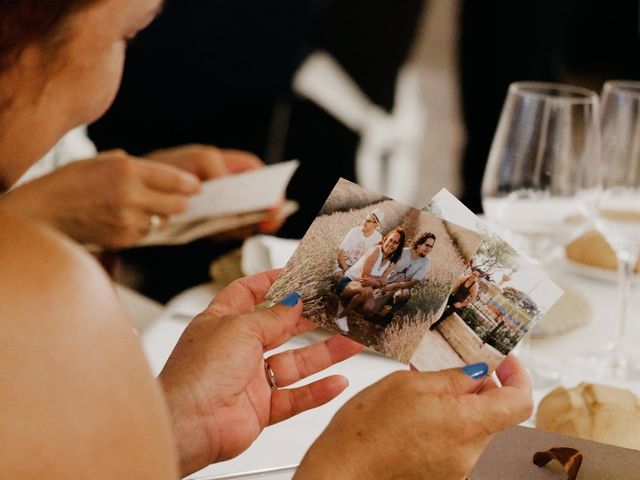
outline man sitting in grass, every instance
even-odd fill
[[[382,236],[378,229],[384,217],[383,212],[378,208],[369,213],[365,219],[362,225],[352,228],[345,237],[339,247],[337,258],[337,266],[334,272],[334,281],[337,283],[341,280],[345,272],[350,268],[368,251],[382,240]]]

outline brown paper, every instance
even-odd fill
[[[563,480],[567,477],[545,468],[540,468],[532,462],[533,455],[537,452],[560,446],[578,449],[584,456],[577,480],[640,480],[640,451],[623,448],[524,427],[515,427],[496,435],[485,451],[469,476],[469,480]]]

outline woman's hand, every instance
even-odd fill
[[[359,281],[360,285],[363,287],[372,287],[377,285],[378,283],[377,279],[375,279],[372,277],[367,276],[363,276]]]
[[[146,159],[174,166],[192,173],[202,181],[260,168],[265,165],[252,153],[240,150],[222,149],[212,146],[197,144],[190,144],[181,146],[157,150],[144,155]]]
[[[194,319],[183,334],[159,377],[170,409],[183,472],[187,474],[214,462],[232,458],[247,449],[265,427],[330,401],[347,387],[346,378],[339,376],[330,376],[306,385],[290,389],[283,388],[324,369],[361,351],[364,347],[341,336],[337,336],[316,345],[272,355],[268,361],[280,389],[272,390],[265,374],[264,353],[284,343],[293,336],[313,327],[311,323],[301,317],[302,304],[294,293],[268,310],[253,310],[261,302],[277,275],[277,270],[237,280],[223,290],[207,309]]]
[[[246,151],[230,149],[222,149],[212,146],[195,144],[157,150],[143,156],[147,159],[172,165],[193,173],[202,181],[260,168],[264,166],[263,162],[255,155]],[[272,233],[278,230],[287,219],[280,214],[280,206],[277,205],[267,211],[267,217],[257,225],[247,227],[215,236],[213,240],[222,241],[227,241],[247,238],[256,232],[263,233]]]
[[[119,149],[104,152],[89,160],[74,162],[12,190],[0,198],[0,208],[4,208],[46,221],[81,243],[95,244],[112,248],[119,248],[133,246],[148,233],[151,225],[150,219],[153,214],[162,218],[186,210],[188,197],[200,191],[200,183],[196,175],[172,166],[134,158]]]
[[[461,369],[452,369],[434,373],[402,372],[395,373],[359,393],[340,409],[326,429],[308,451],[295,477],[303,479],[396,479],[463,480],[472,469],[494,433],[517,424],[530,416],[532,408],[531,387],[527,374],[514,357],[508,357],[496,372],[503,386],[499,389],[494,382],[484,376],[474,379]]]

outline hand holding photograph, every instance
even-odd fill
[[[287,218],[299,208],[296,202],[285,200],[285,190],[299,163],[296,159],[248,171],[216,178],[203,182],[201,192],[189,199],[188,209],[184,213],[172,216],[156,230],[151,232],[138,242],[137,246],[166,245],[175,245],[184,244],[203,237],[231,231],[238,228],[255,225],[272,217],[277,212],[277,218]]]
[[[304,315],[319,326],[357,341],[382,354],[413,365],[420,370],[436,370],[485,361],[493,371],[539,317],[562,293],[542,271],[530,265],[507,244],[494,234],[482,230],[479,220],[445,189],[422,211],[376,194],[344,179],[340,179],[267,296],[270,301],[277,301],[291,291],[300,292],[304,305]]]

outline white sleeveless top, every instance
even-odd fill
[[[371,249],[356,262],[345,274],[347,276],[353,280],[358,281],[362,278],[362,272],[364,264],[369,256],[373,253],[377,251],[377,258],[373,265],[369,275],[374,276],[381,276],[390,265],[392,263],[388,260],[382,263],[383,256],[380,245],[377,245]]]

